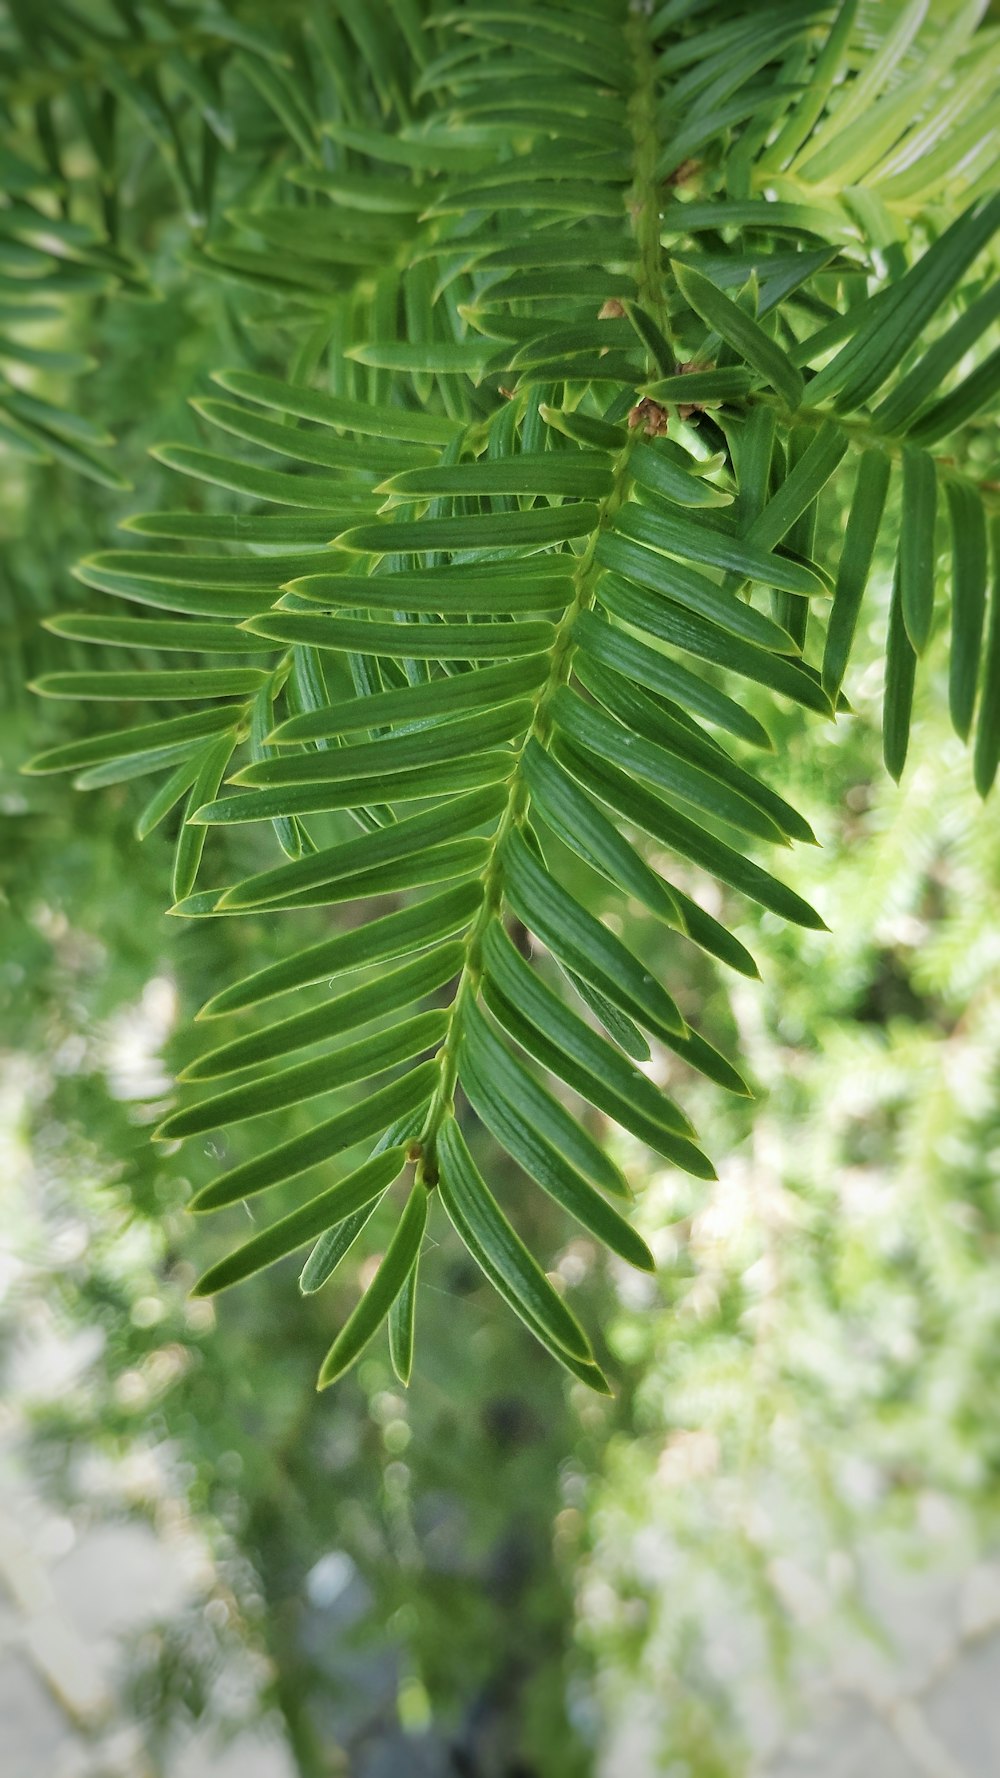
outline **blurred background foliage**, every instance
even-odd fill
[[[944,1506],[974,1551],[995,1541],[1000,1461],[1000,1093],[1000,832],[975,799],[962,749],[949,731],[944,660],[925,674],[908,773],[898,791],[882,771],[878,727],[889,566],[877,575],[867,613],[872,635],[848,686],[855,714],[821,730],[790,709],[776,738],[784,792],[814,822],[823,846],[788,858],[787,879],[828,918],[831,934],[802,934],[733,898],[723,917],[761,960],[762,984],[691,971],[667,984],[717,1042],[736,1024],[760,1096],[754,1114],[692,1075],[685,1092],[721,1170],[713,1187],[659,1168],[623,1136],[610,1136],[641,1193],[637,1221],[661,1263],[655,1280],[604,1262],[537,1192],[520,1206],[520,1222],[590,1326],[605,1326],[617,1396],[606,1402],[567,1382],[447,1240],[427,1259],[420,1290],[422,1367],[405,1400],[380,1352],[329,1396],[315,1396],[312,1363],[354,1299],[356,1275],[301,1300],[292,1260],[213,1307],[186,1294],[218,1238],[185,1216],[199,1167],[149,1145],[196,1005],[263,942],[256,920],[176,924],[161,912],[168,835],[137,844],[131,828],[144,793],[126,781],[85,800],[65,781],[18,779],[20,761],[70,734],[76,712],[22,695],[23,680],[73,655],[38,627],[45,612],[88,599],[66,565],[108,542],[119,516],[163,504],[171,476],[144,453],[160,437],[196,437],[187,399],[248,344],[230,287],[185,276],[186,222],[156,218],[157,161],[138,169],[153,184],[123,236],[140,242],[156,294],[83,291],[50,332],[66,350],[84,334],[92,357],[85,412],[119,440],[113,462],[132,489],[81,482],[68,463],[3,452],[0,769],[0,1106],[2,1453],[66,1527],[64,1549],[102,1523],[146,1520],[187,1577],[171,1608],[117,1645],[98,1702],[69,1702],[86,1774],[182,1774],[193,1733],[219,1745],[251,1728],[301,1778],[419,1772],[474,1778],[575,1778],[596,1772],[739,1778],[794,1709],[802,1678],[845,1632],[873,1651],[885,1635],[867,1585],[872,1539],[906,1563],[929,1559]],[[66,396],[66,372],[32,366],[21,384],[56,405]],[[283,364],[291,341],[272,327],[252,342]],[[0,1542],[0,1580],[18,1592]]]
[[[84,1721],[96,1771],[109,1771],[108,1722],[131,1722],[130,1771],[169,1772],[195,1726],[225,1737],[257,1724],[303,1773],[451,1770],[485,1777],[626,1770],[736,1777],[793,1700],[802,1669],[843,1631],[879,1646],[879,1616],[866,1596],[864,1551],[876,1531],[915,1561],[927,1545],[928,1502],[951,1501],[979,1547],[993,1538],[999,1462],[998,1343],[1000,834],[977,803],[947,719],[944,667],[928,676],[903,789],[888,784],[879,760],[880,655],[888,574],[876,578],[870,655],[849,686],[855,714],[806,737],[793,710],[777,738],[786,789],[816,824],[823,846],[788,860],[793,884],[827,916],[832,933],[802,935],[734,900],[724,917],[762,961],[763,984],[688,975],[670,988],[701,1003],[719,1038],[734,1019],[760,1095],[755,1118],[702,1081],[686,1083],[721,1166],[716,1187],[657,1169],[621,1136],[621,1158],[640,1187],[639,1223],[661,1262],[656,1281],[604,1264],[536,1193],[521,1211],[589,1325],[606,1325],[618,1396],[607,1404],[570,1385],[479,1283],[453,1243],[435,1250],[421,1289],[422,1372],[405,1400],[379,1354],[328,1398],[314,1395],[312,1356],[340,1321],[357,1279],[299,1300],[292,1261],[213,1307],[186,1297],[212,1238],[183,1211],[193,1173],[149,1145],[194,1006],[262,935],[244,921],[179,925],[161,913],[166,838],[133,839],[141,793],[127,782],[85,799],[60,781],[18,779],[19,760],[62,734],[63,708],[19,697],[16,679],[69,648],[37,628],[39,616],[70,596],[66,562],[103,542],[120,513],[155,501],[164,472],[143,454],[153,435],[190,426],[185,410],[230,323],[224,296],[172,282],[167,244],[161,300],[97,313],[89,411],[106,410],[133,493],[81,487],[68,468],[9,463],[3,482],[5,663],[12,676],[3,724],[2,951],[5,1444],[75,1530],[135,1514],[203,1552],[183,1605],[117,1650],[106,1711]]]

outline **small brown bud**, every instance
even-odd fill
[[[629,412],[628,423],[630,429],[642,428],[649,437],[665,434],[668,427],[668,411],[650,398],[644,398]]]

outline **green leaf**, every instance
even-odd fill
[[[685,560],[720,569],[746,579],[806,596],[826,595],[827,589],[818,572],[774,553],[757,549],[743,538],[733,536],[681,513],[674,514],[657,499],[655,507],[631,503],[624,508],[616,520],[616,531],[636,543],[678,555]]]
[[[349,1252],[378,1207],[379,1199],[375,1198],[363,1209],[346,1218],[321,1234],[303,1267],[299,1279],[299,1290],[304,1295],[312,1294],[323,1286]]]
[[[295,303],[301,303],[311,310],[327,311],[337,281],[331,275],[331,267],[312,256],[296,255],[286,250],[278,257],[271,249],[259,250],[209,244],[191,247],[183,256],[183,263],[195,273]],[[378,256],[370,247],[349,257],[367,262]]]
[[[197,1017],[205,1019],[253,1006],[264,1000],[322,980],[345,970],[354,969],[436,944],[469,923],[482,901],[482,885],[467,883],[317,943],[259,971],[210,998]]]
[[[310,1130],[258,1155],[221,1175],[192,1198],[189,1209],[200,1212],[218,1209],[253,1195],[329,1161],[428,1100],[440,1071],[436,1063],[426,1062],[380,1090],[367,1094],[362,1101]]]
[[[617,1211],[566,1161],[560,1152],[524,1118],[519,1105],[504,1097],[490,1076],[481,1074],[472,1055],[463,1047],[459,1069],[461,1083],[477,1115],[509,1155],[544,1190],[600,1242],[629,1263],[645,1271],[655,1271],[655,1263],[646,1244]]]
[[[979,795],[985,798],[992,787],[1000,758],[1000,523],[994,518],[991,525],[991,543],[993,562],[993,582],[990,594],[989,622],[986,641],[982,688],[974,751],[974,779]]]
[[[992,283],[922,355],[919,360],[876,409],[873,420],[879,430],[890,434],[905,431],[912,420],[938,393],[947,374],[964,356],[1000,315],[1000,283]]]
[[[629,470],[638,484],[682,506],[697,508],[717,508],[732,505],[733,496],[697,473],[695,460],[671,441],[641,442],[629,456]]]
[[[778,168],[786,166],[804,141],[808,138],[821,116],[835,82],[840,76],[858,8],[859,0],[841,0],[827,37],[814,62],[799,98],[791,109],[775,139],[764,151],[759,160],[761,167]]]
[[[522,755],[523,774],[532,796],[532,811],[540,814],[555,834],[568,846],[625,893],[633,895],[668,925],[683,930],[683,920],[673,892],[645,863],[613,825],[532,737]]]
[[[362,474],[384,474],[399,467],[401,463],[434,462],[436,453],[433,447],[400,442],[385,444],[374,440],[333,436],[328,428],[318,431],[288,424],[287,420],[275,420],[264,417],[256,411],[213,399],[194,399],[192,405],[203,418],[235,436],[297,460],[335,469],[340,468]],[[339,486],[341,503],[348,502],[369,491],[366,484],[346,479]]]
[[[507,780],[516,768],[516,754],[498,751],[467,756],[436,765],[344,782],[319,779],[309,783],[243,793],[206,804],[191,818],[200,825],[228,825],[333,811],[342,808],[371,808],[383,803],[430,799]]]
[[[751,861],[613,767],[564,744],[557,748],[557,756],[583,785],[620,814],[624,814],[660,842],[771,911],[792,922],[813,929],[826,930],[823,920],[802,898]]]
[[[743,533],[745,542],[758,549],[771,550],[784,539],[795,523],[822,491],[845,455],[848,441],[843,431],[831,421],[822,425],[775,492]]]
[[[753,1090],[734,1066],[696,1031],[691,1029],[682,1037],[674,1036],[664,1039],[670,1049],[691,1067],[725,1090],[739,1096],[750,1098],[755,1096]]]
[[[850,242],[854,233],[852,226],[839,214],[816,203],[793,203],[758,197],[744,200],[711,200],[672,206],[665,215],[661,238],[667,243],[679,237],[708,231],[714,233],[728,227],[807,237],[814,235],[833,241]]]
[[[115,443],[113,435],[81,415],[67,412],[54,405],[24,391],[16,392],[5,386],[0,401],[4,412],[52,429],[79,442],[100,448]],[[0,292],[0,318],[6,323],[16,319],[45,319],[45,312],[29,306],[20,317],[13,311]],[[50,313],[57,314],[58,310],[52,309]]]
[[[778,415],[772,407],[760,405],[751,408],[740,427],[734,427],[729,441],[739,493],[735,513],[708,521],[733,535],[742,536],[750,523],[758,519],[766,503],[773,469],[786,471],[785,453],[778,457]],[[743,576],[729,572],[724,583],[729,591],[737,591],[743,583]],[[772,593],[771,603],[773,612],[779,602]],[[791,461],[793,447],[790,440],[788,457]],[[795,434],[795,449],[799,441]]]
[[[158,511],[131,515],[120,521],[120,529],[143,536],[202,542],[220,542],[238,545],[265,545],[282,548],[304,548],[312,546],[319,552],[316,558],[319,565],[323,562],[322,552],[330,543],[330,525],[323,517],[290,510],[274,513]],[[345,483],[345,498],[355,498]]]
[[[812,378],[809,388],[810,404],[834,397],[839,412],[855,410],[873,395],[903,358],[975,258],[990,240],[1000,218],[1000,193],[983,202],[972,204],[944,231],[903,278],[887,286],[862,312],[864,318],[839,353]]]
[[[182,899],[168,911],[177,916],[239,916],[259,912],[285,911],[359,901],[429,884],[454,881],[472,874],[481,874],[490,861],[491,845],[488,839],[473,838],[432,845],[393,862],[332,879],[306,889],[278,894],[250,908],[236,907],[213,891],[205,900],[200,896]],[[315,855],[310,851],[305,855],[311,859]]]
[[[635,349],[635,334],[629,323],[623,320],[591,320],[567,326],[544,323],[541,317],[521,318],[508,317],[502,322],[497,318],[494,327],[504,326],[509,333],[515,328],[526,330],[526,337],[499,352],[494,368],[499,369],[502,357],[504,369],[519,370],[559,360],[575,360],[570,374],[576,374],[576,357],[580,354],[588,366],[599,356],[610,358],[615,364],[628,363],[634,376],[639,374],[637,364],[627,351]],[[624,360],[620,350],[610,350],[625,346],[626,352]]]
[[[389,1311],[388,1324],[391,1363],[395,1374],[404,1387],[409,1384],[412,1368],[414,1344],[416,1285],[419,1255],[407,1275],[402,1286]]]
[[[264,639],[250,637],[233,624],[108,617],[86,613],[68,613],[45,619],[42,626],[51,633],[67,639],[130,648],[206,653],[261,654],[274,652]]]
[[[275,730],[269,740],[278,745],[362,731],[368,731],[397,723],[414,724],[436,717],[452,717],[470,709],[489,710],[501,702],[534,689],[547,679],[551,663],[548,655],[527,656],[495,668],[472,669],[463,673],[351,699],[288,719]]]
[[[782,349],[743,309],[694,268],[674,261],[672,267],[678,286],[685,299],[706,324],[712,329],[781,396],[787,407],[793,411],[801,405],[804,389],[801,374]]]
[[[381,1032],[335,1050],[326,1049],[320,1057],[250,1081],[168,1116],[153,1134],[157,1140],[179,1140],[294,1105],[360,1080],[367,1080],[439,1043],[448,1031],[449,1013],[438,1010],[417,1015]]]
[[[461,1239],[498,1293],[555,1355],[567,1353],[585,1363],[593,1363],[592,1349],[584,1331],[512,1227],[476,1167],[456,1120],[447,1120],[437,1141],[440,1166],[439,1188],[442,1204]]]
[[[633,265],[637,257],[637,248],[633,236],[609,228],[602,230],[575,230],[565,235],[547,229],[537,238],[531,240],[522,227],[512,245],[491,246],[497,235],[491,230],[489,235],[463,237],[461,245],[466,254],[475,254],[482,270],[509,268],[523,270],[539,267],[579,266],[585,268],[606,263]],[[436,258],[441,253],[441,243],[434,243],[433,253]],[[431,249],[417,248],[418,254]]]
[[[784,843],[784,836],[770,815],[709,772],[635,733],[633,729],[562,687],[550,706],[560,733],[600,759],[639,776],[718,819],[771,842]]]
[[[55,459],[89,480],[116,491],[128,491],[132,484],[103,459],[64,435],[53,426],[44,426],[23,417],[15,419],[8,414],[4,429],[5,437],[12,443],[24,438],[29,454],[43,461]],[[72,371],[72,362],[67,358],[60,367],[56,354],[48,355],[23,347],[15,354],[11,352],[8,340],[6,353],[0,350],[0,358],[13,356],[39,365],[55,375],[59,370]],[[86,367],[86,362],[76,365],[77,369]]]
[[[574,621],[573,637],[585,657],[598,661],[753,745],[773,751],[773,741],[762,724],[733,700],[664,653],[650,648],[626,632],[613,626],[593,611],[582,611]]]
[[[32,775],[72,770],[204,738],[233,727],[241,712],[232,706],[220,706],[141,726],[92,737],[53,748],[37,756],[20,769]]]
[[[275,1222],[208,1270],[193,1288],[192,1294],[198,1297],[210,1296],[239,1282],[297,1249],[330,1227],[343,1224],[377,1202],[405,1166],[405,1149],[396,1147],[379,1154],[342,1180],[319,1194],[295,1211]]]
[[[339,547],[360,552],[425,552],[441,550],[536,548],[590,534],[597,527],[598,509],[588,502],[575,502],[553,508],[537,508],[516,512],[496,512],[481,516],[384,522],[351,527],[337,535]]]
[[[323,133],[344,146],[376,159],[407,167],[411,170],[449,171],[464,174],[478,164],[492,166],[496,153],[496,146],[489,130],[451,130],[446,134],[425,133],[411,138],[403,132],[394,135],[380,129],[367,128],[331,119],[323,119]]]
[[[262,589],[236,587],[210,591],[200,586],[189,587],[160,577],[142,576],[123,572],[114,565],[116,556],[122,552],[108,552],[82,560],[74,566],[74,576],[85,584],[98,590],[140,604],[199,617],[219,617],[233,621],[268,612],[273,601],[273,593]]]
[[[616,1007],[590,983],[556,957],[557,965],[567,980],[594,1014],[605,1030],[628,1056],[636,1061],[647,1062],[651,1056],[650,1046],[632,1019]]]
[[[368,575],[316,573],[290,581],[284,591],[296,599],[305,598],[325,607],[434,613],[449,616],[482,616],[517,615],[565,607],[572,595],[572,557],[541,556],[517,563],[487,562]]]
[[[82,772],[72,780],[74,789],[87,790],[125,782],[171,768],[180,762],[198,755],[197,743],[188,742],[148,751],[98,764]]]
[[[687,712],[659,697],[652,697],[615,671],[582,660],[577,663],[579,679],[618,722],[650,744],[661,748],[703,771],[719,785],[723,785],[767,816],[781,836],[816,844],[815,837],[807,821],[779,795],[731,758],[719,742],[707,735]]]
[[[491,1083],[492,1088],[503,1098],[516,1106],[519,1114],[546,1143],[563,1155],[572,1166],[591,1182],[616,1196],[632,1196],[625,1178],[587,1131],[508,1050],[486,1019],[477,1001],[470,1001],[462,1011],[462,1051],[476,1072]]]
[[[330,515],[330,535],[334,535],[345,518],[344,507],[350,503],[343,483],[332,476],[297,474],[263,468],[250,463],[182,444],[167,443],[151,449],[151,455],[167,467],[194,478],[238,493],[293,507],[320,509]]]
[[[466,716],[458,716],[401,734],[319,752],[285,754],[246,765],[229,780],[235,784],[254,786],[313,784],[417,770],[446,761],[468,758],[471,754],[495,747],[522,734],[532,720],[533,706],[529,700],[520,700]]]
[[[306,105],[300,83],[280,66],[260,56],[241,52],[234,59],[236,65],[249,80],[265,103],[274,113],[299,149],[312,162],[317,158],[316,122]]]
[[[211,1050],[188,1065],[177,1078],[183,1082],[216,1079],[346,1033],[398,1009],[409,1006],[448,983],[461,971],[465,952],[462,944],[453,941],[316,1006]]]
[[[921,654],[927,645],[933,619],[935,567],[935,531],[937,484],[934,460],[928,453],[906,444],[902,454],[902,500],[899,557],[900,587],[903,617],[909,639],[917,654]]]
[[[681,909],[688,938],[702,949],[750,979],[759,979],[760,973],[750,952],[728,929],[688,896],[674,887],[673,891]]]
[[[576,902],[536,859],[516,829],[504,841],[501,854],[506,873],[505,886],[510,905],[527,926],[567,967],[580,975],[629,1018],[638,1020],[658,1034],[683,1032],[685,1025],[672,999],[649,972],[615,936]]]
[[[352,209],[377,214],[415,214],[424,208],[426,203],[426,189],[406,180],[380,177],[367,172],[361,174],[323,168],[304,167],[293,169],[289,175],[296,183],[308,189],[323,192]]]
[[[204,828],[193,825],[190,820],[191,815],[206,800],[216,795],[234,747],[236,736],[231,732],[225,732],[221,739],[210,744],[203,754],[201,764],[190,793],[175,851],[172,875],[172,894],[175,901],[180,901],[189,895],[194,888],[207,836]]]
[[[646,349],[654,367],[664,376],[672,375],[674,368],[674,355],[668,342],[653,319],[638,302],[630,301],[625,304],[626,313],[633,328]]]
[[[369,214],[364,230],[359,230],[357,216],[346,207],[304,205],[295,193],[291,202],[239,204],[225,210],[226,218],[239,230],[260,234],[266,242],[292,255],[335,265],[342,264],[358,268],[390,264],[412,233],[411,220],[387,214]],[[293,362],[292,381],[305,381],[322,357],[322,347],[311,356],[303,371]],[[323,218],[323,229],[303,227],[303,209]],[[329,328],[325,319],[317,325],[326,329],[325,344],[329,338]]]
[[[235,227],[260,236],[269,247],[278,249],[278,253],[270,256],[276,293],[300,280],[307,291],[338,293],[345,281],[392,266],[408,227],[396,219],[369,217],[364,231],[357,228],[357,218],[324,209],[322,230],[303,230],[299,208],[270,205],[247,207],[236,205],[225,213]],[[206,250],[220,265],[249,269],[256,260],[260,265],[265,288],[270,287],[268,254],[251,255],[211,245]]]
[[[951,645],[949,659],[949,709],[954,730],[964,741],[968,737],[975,705],[986,602],[987,572],[987,529],[983,504],[976,494],[963,483],[947,480],[945,490],[949,509],[952,549]]]
[[[312,572],[323,565],[323,557],[314,551],[273,554],[251,557],[188,555],[163,551],[133,551],[119,550],[88,558],[89,567],[107,565],[117,572],[139,578],[184,586],[237,591],[262,589],[273,595],[291,577]]]
[[[266,635],[272,640],[403,659],[460,660],[494,659],[537,654],[550,649],[555,635],[554,625],[544,622],[457,624],[427,624],[379,623],[340,617],[308,616],[277,611],[248,621],[247,627],[253,635]]]
[[[465,312],[473,316],[481,311],[488,315],[497,309],[505,311],[504,320],[508,319],[511,302],[547,301],[555,298],[602,303],[609,295],[609,274],[602,269],[578,267],[572,270],[544,266],[536,270],[499,279],[477,293],[474,309],[471,304]],[[621,299],[637,293],[635,281],[631,275],[615,270],[613,287]]]
[[[191,786],[199,772],[201,760],[200,750],[182,761],[171,775],[156,791],[137,818],[135,829],[137,839],[143,840],[155,829]]]
[[[615,532],[601,532],[594,555],[599,563],[632,583],[633,606],[650,611],[654,623],[658,621],[661,597],[692,612],[763,650],[791,651],[795,647],[789,635],[771,620],[699,572],[624,534],[617,527]],[[600,583],[598,594],[603,603],[607,576]],[[643,626],[658,634],[651,623]]]
[[[421,412],[354,401],[284,382],[280,379],[242,370],[225,370],[214,373],[213,380],[228,392],[286,414],[335,428],[381,439],[400,439],[408,442],[443,446],[460,436],[461,426],[455,421]]]
[[[586,447],[608,453],[618,453],[627,442],[627,434],[623,429],[574,410],[557,408],[541,402],[538,411],[548,426]]]
[[[412,374],[426,372],[436,376],[459,375],[478,379],[487,368],[492,353],[488,342],[481,339],[469,339],[462,341],[374,341],[349,347],[344,354],[348,360],[379,369]]]
[[[268,683],[270,676],[266,671],[249,668],[193,669],[163,672],[73,672],[48,674],[31,684],[30,688],[41,695],[55,698],[104,699],[127,701],[193,700],[220,697],[248,697]]]
[[[664,1128],[662,1119],[654,1120],[645,1117],[626,1101],[622,1100],[599,1078],[567,1056],[488,980],[484,987],[484,998],[489,1009],[512,1038],[546,1067],[584,1095],[585,1101],[597,1105],[671,1163],[698,1177],[710,1179],[715,1177],[712,1165],[693,1143]]]
[[[642,391],[644,395],[660,403],[684,405],[718,403],[740,398],[750,393],[758,380],[753,373],[740,366],[718,366],[710,369],[681,372],[643,384]]]
[[[893,779],[898,783],[905,764],[908,748],[916,663],[916,655],[907,633],[904,617],[899,563],[897,562],[890,607],[886,652],[886,664],[883,712],[883,754],[886,767]]]
[[[423,1187],[412,1188],[398,1225],[375,1276],[329,1350],[320,1371],[317,1387],[322,1389],[330,1386],[354,1363],[386,1317],[417,1264],[427,1219],[427,1194]]]
[[[860,460],[838,570],[823,659],[822,686],[831,700],[835,700],[840,690],[850,655],[862,599],[869,577],[890,478],[890,460],[881,450],[874,448],[864,452]]]
[[[403,471],[381,484],[377,492],[399,497],[430,498],[442,495],[474,496],[491,495],[547,495],[599,499],[609,494],[612,486],[612,470],[585,453],[521,453],[508,458],[483,457],[471,463]]]
[[[435,845],[459,838],[488,822],[495,824],[506,805],[506,793],[490,786],[486,790],[475,791],[376,830],[324,848],[308,856],[255,875],[224,892],[220,898],[220,908],[253,908],[299,891],[330,884],[363,870],[370,871],[420,852],[432,841]]]
[[[585,356],[581,353],[549,357],[531,355],[530,360],[518,366],[515,394],[519,396],[536,387],[545,392],[555,383],[572,383],[585,384],[604,383],[632,388],[638,382],[641,372],[635,356],[607,349]],[[506,367],[507,353],[498,354],[490,369],[502,375]]]
[[[628,580],[606,573],[599,582],[598,599],[610,614],[664,641],[767,687],[822,714],[832,716],[833,708],[822,688],[795,662],[736,637],[716,624],[667,600],[652,600]]]
[[[927,14],[927,0],[909,0],[879,35],[871,53],[815,135],[809,144],[807,158],[796,163],[801,176],[807,179],[819,180],[829,175],[836,176],[838,166],[836,151],[843,144],[845,131],[856,122],[869,123],[879,95],[902,63]],[[846,32],[840,40],[846,50]]]
[[[928,446],[956,431],[981,410],[993,402],[1000,387],[1000,348],[998,348],[952,391],[923,414],[910,430],[911,441],[922,446]]]
[[[561,1079],[577,1088],[584,1074],[601,1085],[593,1101],[631,1130],[637,1117],[646,1131],[654,1128],[663,1136],[688,1138],[695,1132],[683,1111],[548,988],[536,970],[523,959],[500,923],[494,922],[485,936],[483,954],[486,976],[503,997],[506,1006],[516,1009],[526,1037],[512,1031],[518,1042]],[[544,1058],[533,1045],[537,1042],[547,1046]],[[614,1100],[614,1110],[601,1094]],[[618,1115],[627,1106],[628,1117]]]

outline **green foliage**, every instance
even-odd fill
[[[737,1096],[749,1091],[737,1067],[699,1030],[692,982],[702,952],[750,975],[748,951],[681,886],[683,860],[804,927],[823,924],[806,899],[771,872],[771,849],[814,839],[766,758],[790,705],[834,721],[875,552],[896,564],[885,649],[884,752],[890,773],[902,774],[922,665],[946,619],[937,566],[945,516],[953,562],[951,710],[960,735],[973,725],[976,787],[989,792],[1000,751],[1000,593],[987,598],[989,471],[978,414],[993,397],[991,243],[999,219],[987,106],[1000,42],[981,5],[891,8],[770,6],[751,21],[721,0],[664,4],[360,8],[341,0],[334,20],[305,5],[277,35],[235,7],[175,12],[121,4],[114,28],[60,8],[23,30],[34,83],[18,114],[60,179],[63,105],[77,94],[116,253],[115,164],[100,133],[123,101],[135,153],[153,144],[195,227],[189,277],[221,280],[253,368],[217,369],[227,399],[197,398],[210,446],[166,439],[154,455],[183,481],[183,505],[128,520],[155,547],[100,552],[79,565],[83,583],[139,614],[57,617],[57,632],[127,653],[124,666],[44,675],[43,694],[125,703],[121,725],[46,750],[28,770],[82,772],[81,785],[157,778],[138,827],[151,832],[182,799],[172,911],[200,920],[313,909],[404,892],[405,902],[294,949],[212,994],[201,1015],[213,1020],[328,984],[337,994],[216,1047],[187,1078],[246,1068],[240,1084],[170,1116],[159,1133],[173,1142],[357,1083],[361,1096],[273,1145],[266,1125],[243,1158],[198,1192],[197,1209],[219,1208],[337,1164],[345,1171],[202,1280],[228,1283],[304,1240],[362,1226],[369,1187],[400,1161],[397,1234],[320,1372],[332,1382],[388,1316],[396,1368],[410,1375],[416,1265],[435,1190],[484,1272],[564,1365],[603,1388],[594,1354],[568,1345],[515,1237],[493,1215],[466,1140],[478,1120],[516,1165],[606,1247],[642,1270],[654,1263],[639,1233],[608,1200],[626,1182],[539,1068],[701,1180],[714,1173],[683,1111],[648,1094],[638,1063],[669,1050],[691,1092],[699,1074]],[[223,889],[198,887],[204,855],[245,824],[271,834],[287,863],[266,862],[251,835],[251,869]],[[634,950],[620,916],[637,902],[660,923]],[[165,707],[176,695],[204,706],[129,723],[137,696]],[[273,374],[282,330],[296,340],[288,375]],[[266,372],[244,336],[271,329]],[[273,1072],[269,1062],[321,1043],[316,1055]],[[448,959],[450,978],[422,968],[426,953]],[[375,1137],[380,1159],[351,1158]]]

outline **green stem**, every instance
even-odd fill
[[[790,412],[778,397],[762,390],[742,398],[746,406],[769,406],[779,413],[783,423],[791,428],[817,429],[830,422],[844,433],[850,446],[861,451],[877,447],[895,463],[900,460],[905,440],[877,430],[865,419],[847,418],[831,410],[803,408]],[[931,453],[938,475],[973,489],[991,510],[1000,506],[999,491],[995,483],[971,476],[952,461]],[[734,401],[731,406],[739,406],[740,402]]]
[[[627,492],[627,465],[633,442],[631,438],[618,455],[612,489],[601,503],[599,521],[573,575],[574,594],[557,627],[549,673],[534,700],[533,715],[515,760],[507,804],[495,832],[483,880],[483,901],[466,937],[464,962],[452,1008],[448,1032],[438,1056],[440,1076],[420,1138],[423,1154],[416,1178],[429,1187],[436,1182],[434,1146],[443,1119],[453,1112],[463,1011],[469,998],[479,991],[482,945],[492,920],[500,915],[503,896],[502,846],[509,833],[525,822],[531,797],[521,769],[522,756],[531,738],[546,746],[552,730],[550,706],[556,691],[570,679],[574,646],[572,631],[578,614],[593,605],[599,568],[595,558],[598,535],[612,522]]]
[[[655,61],[648,37],[647,21],[640,7],[633,4],[630,8],[626,31],[626,40],[632,54],[636,72],[636,82],[627,113],[633,144],[634,177],[628,200],[639,256],[636,279],[640,303],[655,321],[666,339],[670,340],[670,326],[662,275],[661,240],[661,191],[657,177],[658,142],[656,128],[656,92]]]
[[[557,691],[570,681],[575,644],[573,634],[577,616],[594,605],[600,565],[595,561],[598,538],[612,523],[628,493],[630,458],[637,434],[631,435],[617,456],[611,490],[600,503],[598,521],[573,575],[573,595],[557,626],[549,674],[534,699],[533,713],[513,766],[508,802],[495,832],[483,879],[483,900],[465,940],[465,957],[451,1011],[447,1035],[438,1054],[440,1077],[418,1142],[422,1151],[414,1181],[430,1188],[437,1182],[435,1144],[442,1122],[453,1113],[464,1009],[478,991],[482,972],[482,945],[492,921],[501,915],[503,896],[502,845],[511,831],[525,824],[531,796],[520,765],[530,739],[547,747],[552,733],[551,703]],[[656,183],[655,70],[643,15],[631,12],[627,29],[636,64],[636,88],[627,110],[633,139],[634,180],[628,198],[639,254],[637,283],[641,299],[662,330],[666,332],[666,312],[662,289],[659,230],[660,206]]]

